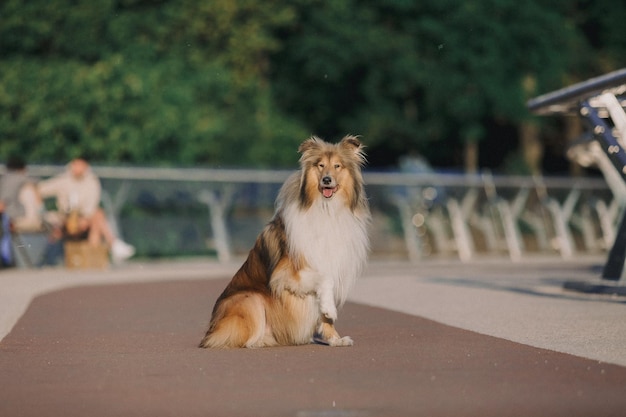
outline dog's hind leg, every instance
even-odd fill
[[[323,320],[319,325],[313,339],[315,343],[317,343],[335,347],[344,346],[352,346],[354,342],[349,336],[340,337],[333,324],[327,321],[328,320]]]
[[[274,345],[276,343],[267,327],[265,308],[265,302],[262,295],[251,293],[242,293],[225,300],[218,307],[214,315],[209,329],[201,342],[199,347],[210,348],[261,347]]]

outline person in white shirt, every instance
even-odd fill
[[[66,235],[86,238],[91,245],[98,246],[103,242],[111,248],[111,255],[115,263],[133,256],[135,252],[134,247],[124,242],[115,236],[110,228],[104,211],[100,208],[101,186],[99,179],[93,172],[87,160],[83,157],[73,159],[69,164],[66,171],[49,179],[41,181],[36,186],[42,199],[55,197],[58,211],[55,216],[48,217],[48,221],[54,225]]]

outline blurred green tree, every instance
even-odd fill
[[[289,146],[292,151],[309,132],[274,106],[266,74],[268,53],[280,46],[274,35],[275,29],[291,22],[294,17],[293,9],[279,1],[185,1],[107,0],[96,2],[85,0],[32,0],[26,3],[16,0],[8,0],[0,5],[0,98],[0,155],[23,151],[32,160],[42,162],[63,162],[76,153],[89,153],[96,161],[153,164],[190,164],[275,166],[294,165],[293,152],[287,155],[280,146]]]
[[[233,166],[294,166],[295,147],[304,137],[315,133],[333,140],[346,133],[362,134],[377,164],[392,164],[401,154],[422,153],[437,165],[477,169],[480,149],[488,154],[496,140],[518,141],[533,172],[542,154],[538,124],[523,107],[527,98],[625,65],[626,37],[615,29],[626,16],[626,6],[609,0],[543,1],[485,0],[418,2],[403,0],[346,0],[327,2],[320,0],[217,0],[208,2],[199,0],[4,0],[0,6],[0,157],[20,151],[32,161],[62,163],[74,154],[88,152],[99,162],[122,163]],[[495,137],[493,126],[513,127],[512,137]]]
[[[531,94],[560,86],[569,68],[581,39],[567,19],[567,2],[553,2],[504,0],[416,2],[397,0],[386,1],[348,0],[340,2],[311,1],[301,1],[299,22],[286,37],[285,48],[279,51],[273,75],[278,99],[282,106],[290,109],[308,125],[314,125],[334,136],[340,131],[356,131],[365,135],[377,152],[389,152],[395,155],[414,151],[433,156],[440,147],[450,157],[456,147],[466,147],[465,155],[474,155],[473,159],[466,158],[466,168],[475,169],[477,164],[475,147],[486,135],[485,124],[494,119],[517,125],[529,117],[523,104]],[[533,86],[533,91],[527,91],[528,84]]]

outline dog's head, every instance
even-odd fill
[[[324,141],[314,136],[303,142],[299,147],[299,151],[302,155],[300,159],[302,174],[300,189],[300,197],[302,205],[306,207],[310,206],[317,197],[327,200],[340,198],[353,209],[359,204],[363,191],[363,184],[361,169],[365,162],[365,156],[362,145],[356,136],[347,135],[338,144],[332,144]]]

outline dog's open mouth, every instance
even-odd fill
[[[330,198],[333,196],[337,189],[337,187],[323,187],[322,189],[322,193],[325,198]]]

